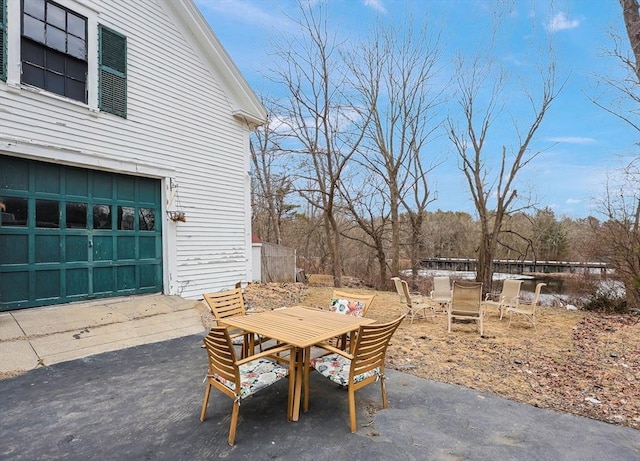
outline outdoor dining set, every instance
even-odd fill
[[[328,308],[324,309],[302,306],[294,306],[247,314],[241,286],[231,290],[202,295],[216,322],[204,339],[204,346],[209,360],[200,419],[205,422],[211,389],[215,388],[232,399],[233,403],[228,440],[229,445],[234,445],[241,401],[282,379],[288,378],[287,405],[287,420],[299,421],[301,407],[303,412],[309,411],[310,392],[309,379],[312,369],[347,390],[351,433],[357,430],[355,391],[374,382],[380,382],[383,409],[388,405],[384,377],[386,351],[392,336],[405,317],[412,323],[416,317],[426,317],[438,312],[447,314],[449,333],[453,319],[475,320],[482,336],[484,314],[487,307],[497,307],[501,319],[504,314],[526,316],[535,328],[535,309],[543,284],[538,284],[533,301],[527,304],[520,302],[520,280],[506,280],[499,296],[494,301],[487,296],[483,301],[481,284],[450,282],[448,277],[435,277],[433,290],[428,298],[409,291],[407,282],[394,276],[394,282],[402,303],[407,306],[407,312],[390,322],[380,323],[365,315],[376,295],[364,295],[334,290]]]

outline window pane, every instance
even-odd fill
[[[74,35],[67,35],[67,44],[68,54],[69,54],[80,59],[86,59],[86,45],[84,40],[73,36]]]
[[[76,59],[67,58],[66,68],[67,76],[83,82],[86,81],[87,63],[82,61],[74,60]]]
[[[66,204],[66,228],[86,228],[87,220],[87,203],[80,203],[72,202]]]
[[[3,226],[27,226],[28,206],[28,200],[24,198],[5,197],[1,202],[5,205],[5,210],[1,212],[2,222]]]
[[[135,208],[131,207],[126,207],[118,206],[118,230],[134,230]]]
[[[40,68],[35,67],[27,63],[23,63],[22,68],[22,83],[34,86],[40,88],[44,88],[44,70]]]
[[[94,205],[93,210],[93,229],[112,229],[111,216],[111,207],[108,205]]]
[[[86,87],[85,82],[75,80],[68,78],[66,79],[67,89],[67,97],[78,101],[86,103]]]
[[[47,228],[59,228],[60,221],[59,216],[59,203],[56,201],[36,199],[36,227]]]
[[[47,71],[45,75],[45,89],[59,95],[65,95],[65,80],[64,76],[53,72]]]
[[[65,74],[65,55],[48,49],[45,51],[46,55],[46,68],[61,74]]]
[[[22,58],[23,60],[41,67],[44,67],[45,63],[45,47],[29,40],[22,40]]]
[[[44,0],[24,0],[24,12],[36,18],[44,21],[45,15],[44,16],[45,8],[45,4]]]
[[[155,210],[147,208],[140,208],[139,213],[139,230],[155,230]]]
[[[62,52],[66,52],[66,35],[64,31],[51,26],[47,25],[46,34],[46,44],[51,47],[57,50]]]
[[[67,13],[67,29],[68,33],[72,34],[77,37],[83,40],[83,42],[86,37],[86,21],[82,18],[75,15],[71,13]]]
[[[66,12],[61,8],[53,4],[49,3],[47,6],[47,24],[52,24],[63,30],[66,30]]]
[[[23,25],[23,34],[28,37],[33,39],[43,44],[45,40],[45,26],[44,22],[35,19],[25,15]]]

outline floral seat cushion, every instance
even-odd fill
[[[311,365],[321,374],[342,386],[349,386],[349,376],[351,360],[338,354],[331,354],[316,358],[311,360]],[[354,377],[354,383],[357,383],[367,378],[380,375],[380,370],[377,368],[368,372],[359,374]]]
[[[240,375],[240,392],[239,397],[244,398],[255,393],[264,388],[285,377],[289,374],[289,369],[272,360],[262,358],[244,364],[239,367]],[[214,379],[223,384],[238,395],[235,389],[235,383],[227,380],[213,373]]]
[[[362,317],[364,312],[365,304],[359,301],[354,301],[343,299],[336,299],[331,299],[329,310],[340,314],[349,315],[358,317]]]

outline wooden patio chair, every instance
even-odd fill
[[[340,314],[349,315],[360,317],[364,317],[369,309],[376,295],[375,294],[371,295],[355,294],[338,290],[334,290],[331,298],[329,310]],[[337,347],[343,349],[347,349],[347,335],[337,338]]]
[[[500,320],[502,320],[504,313],[508,307],[517,307],[518,305],[522,280],[507,279],[503,281],[502,291],[496,300],[491,300],[490,298],[495,296],[495,294],[487,293],[483,302],[486,307],[493,307],[497,308],[500,315]]]
[[[481,336],[483,335],[483,318],[484,316],[482,304],[482,283],[470,283],[462,284],[454,280],[453,284],[451,301],[448,306],[447,314],[448,320],[448,332],[451,333],[451,326],[453,319],[460,319],[473,320],[477,322],[479,331]]]
[[[330,310],[343,314],[352,315],[360,317],[365,317],[376,295],[367,295],[350,293],[338,290],[334,290],[332,294]]]
[[[536,286],[534,295],[531,303],[524,303],[520,302],[517,306],[509,307],[506,308],[506,312],[509,313],[509,322],[508,327],[510,327],[512,318],[512,314],[519,314],[524,316],[529,319],[532,323],[535,330],[536,328],[536,311],[540,296],[541,290],[547,283],[538,283]]]
[[[407,282],[398,277],[392,277],[391,280],[393,280],[401,302],[407,306],[407,314],[410,318],[411,325],[416,316],[419,315],[426,319],[427,315],[427,310],[433,310],[433,306],[424,302],[421,294],[417,293],[412,293],[409,291]]]
[[[230,290],[203,294],[203,297],[211,312],[216,322],[216,326],[227,326],[224,322],[224,318],[240,315],[247,315],[244,303],[243,293],[241,288],[237,288]],[[253,353],[253,349],[256,339],[253,335],[247,333],[242,330],[234,329],[229,329],[229,333],[234,345],[242,345],[243,357]],[[259,337],[258,342],[261,348],[262,341]]]
[[[279,345],[250,356],[238,360],[227,328],[218,326],[212,328],[204,340],[204,345],[208,355],[208,371],[205,379],[206,385],[200,418],[203,423],[206,418],[206,414],[211,388],[214,387],[232,399],[233,403],[228,440],[228,445],[234,445],[240,405],[239,401],[290,375],[287,400],[287,419],[291,421],[293,413],[294,380],[291,375],[295,373],[295,352],[293,346],[286,345]],[[289,354],[280,355],[285,352]]]
[[[433,285],[434,289],[431,291],[430,296],[431,301],[436,305],[439,305],[442,311],[446,311],[446,307],[451,299],[451,282],[449,276],[435,276],[433,279]]]
[[[330,354],[321,356],[311,360],[311,366],[318,372],[341,386],[347,387],[351,432],[355,432],[357,428],[355,401],[355,392],[365,386],[377,381],[381,383],[382,407],[387,408],[388,404],[385,383],[385,358],[388,345],[393,334],[406,316],[406,314],[389,323],[364,325],[359,328],[355,346],[351,354],[328,344],[317,345],[327,350]]]

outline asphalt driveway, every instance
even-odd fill
[[[389,371],[387,383],[390,407],[380,411],[379,386],[372,385],[358,392],[358,432],[350,434],[346,392],[322,377],[312,374],[310,411],[301,415],[299,422],[286,422],[286,379],[242,403],[235,448],[226,444],[231,406],[230,399],[213,390],[206,422],[200,423],[199,416],[206,363],[205,351],[200,348],[201,334],[109,352],[34,370],[18,377],[0,381],[0,460],[201,460],[219,458],[238,460],[440,460],[640,460],[640,431],[625,427],[523,405],[460,387],[431,382],[399,372]]]

